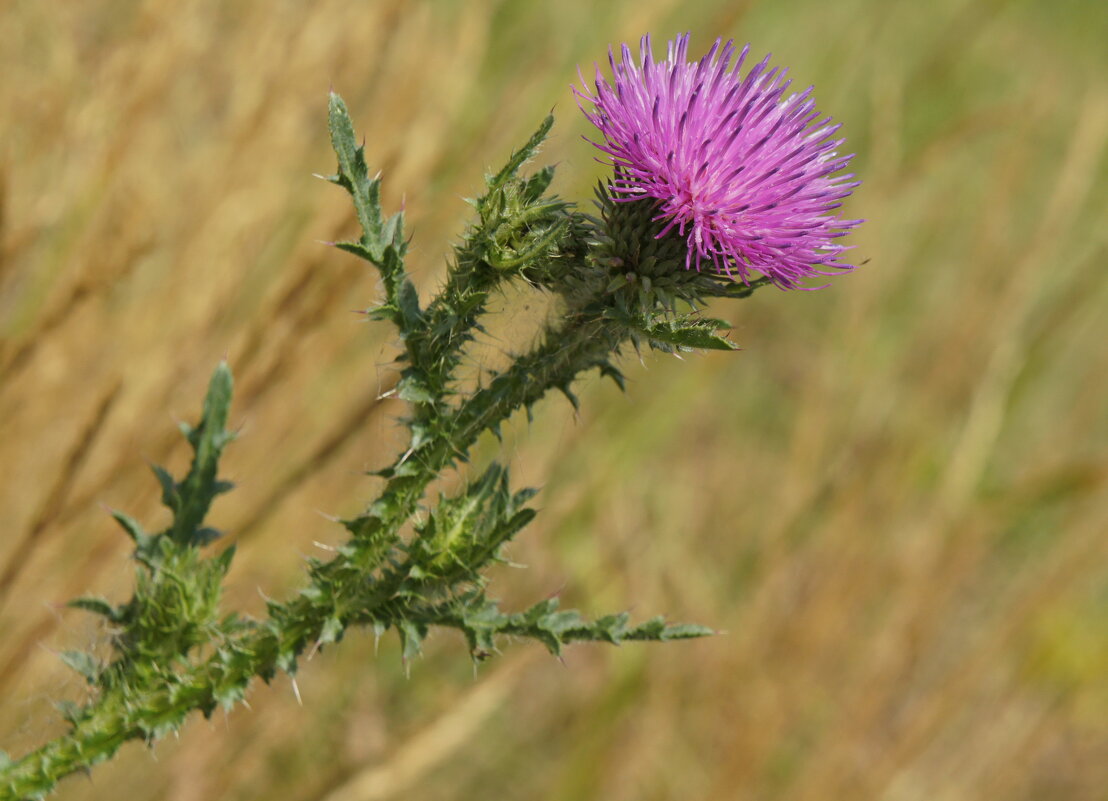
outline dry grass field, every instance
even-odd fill
[[[210,369],[226,355],[239,382],[233,417],[242,431],[225,464],[240,488],[216,504],[215,520],[240,546],[226,602],[254,613],[295,587],[305,557],[343,533],[324,515],[356,513],[379,485],[365,474],[396,450],[398,405],[377,398],[393,379],[391,331],[350,314],[376,299],[376,279],[359,260],[318,244],[350,233],[353,219],[344,193],[310,176],[333,168],[324,120],[329,85],[345,96],[393,208],[405,203],[413,236],[410,267],[426,293],[442,280],[448,243],[464,226],[467,197],[552,106],[559,122],[542,158],[560,164],[557,190],[584,203],[599,173],[568,86],[613,42],[692,31],[695,50],[731,36],[773,56],[843,124],[864,183],[848,211],[869,220],[853,239],[866,266],[820,293],[765,292],[712,310],[734,322],[740,353],[627,359],[628,394],[590,378],[579,415],[557,397],[509,431],[503,450],[519,484],[542,485],[541,514],[510,554],[528,569],[497,568],[494,589],[519,606],[553,593],[593,614],[619,609],[718,626],[719,637],[663,646],[575,646],[562,663],[523,643],[474,671],[460,639],[439,633],[406,676],[394,640],[357,634],[302,666],[299,705],[286,678],[254,688],[249,709],[192,721],[178,740],[126,747],[115,761],[63,784],[57,799],[496,799],[1103,800],[1108,798],[1108,57],[1108,11],[1094,0],[839,0],[621,0],[614,2],[262,0],[10,0],[0,5],[0,722],[0,746],[17,755],[63,729],[51,702],[85,692],[56,652],[105,642],[91,615],[63,608],[75,594],[127,597],[132,573],[128,543],[99,507],[109,504],[155,525],[164,519],[148,460],[180,468],[187,456],[174,421],[195,415]],[[476,369],[500,356],[532,300],[505,297],[506,321],[472,357]]]

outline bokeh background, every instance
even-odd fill
[[[395,452],[400,407],[377,399],[394,378],[392,332],[352,314],[379,296],[375,277],[356,259],[318,244],[351,233],[352,214],[344,193],[310,176],[333,168],[324,121],[329,86],[344,94],[393,208],[405,202],[414,238],[410,265],[424,293],[434,290],[478,184],[553,106],[559,122],[542,160],[560,163],[557,190],[584,203],[599,172],[568,85],[613,43],[692,30],[694,52],[723,35],[768,51],[843,124],[864,183],[846,211],[870,219],[853,238],[865,267],[818,293],[761,292],[711,311],[734,322],[741,353],[627,359],[628,394],[589,379],[577,416],[561,398],[544,402],[533,425],[514,425],[503,449],[519,484],[542,485],[541,515],[510,553],[528,569],[497,568],[495,591],[517,606],[555,593],[592,614],[621,609],[718,626],[719,637],[671,646],[573,647],[561,662],[524,643],[474,671],[459,637],[437,634],[407,676],[392,639],[356,634],[302,666],[299,705],[287,678],[254,688],[248,709],[191,722],[178,740],[126,747],[115,761],[63,784],[58,799],[891,799],[1108,799],[1108,10],[1093,0],[872,0],[535,2],[8,0],[0,10],[0,510],[0,745],[16,755],[63,729],[51,701],[85,693],[56,657],[63,648],[102,647],[108,633],[63,601],[85,592],[127,598],[132,572],[127,542],[98,504],[124,509],[153,526],[164,520],[146,461],[183,468],[187,455],[173,422],[194,416],[210,370],[225,355],[236,370],[238,439],[226,461],[240,488],[217,503],[215,519],[240,545],[227,603],[254,612],[296,586],[304,557],[342,534],[325,516],[356,513],[379,485],[363,474]],[[513,348],[510,324],[471,355],[476,369]],[[507,320],[524,322],[532,299],[504,298]]]

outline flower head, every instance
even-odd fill
[[[786,96],[785,69],[769,68],[769,55],[740,78],[739,71],[750,49],[744,46],[731,67],[735,46],[718,40],[698,62],[687,62],[688,33],[668,43],[666,60],[655,62],[649,36],[642,38],[638,60],[624,43],[619,64],[609,48],[614,86],[597,69],[594,88],[573,89],[586,116],[603,134],[603,142],[593,144],[608,155],[615,172],[609,187],[614,200],[625,202],[653,199],[662,237],[674,230],[687,241],[686,269],[710,261],[717,271],[747,281],[754,270],[782,288],[796,288],[805,277],[836,274],[854,267],[839,260],[847,248],[837,242],[862,220],[844,220],[833,213],[858,184],[851,174],[838,174],[853,156],[837,154],[843,140],[834,138],[840,126],[820,116],[811,97],[812,88]]]

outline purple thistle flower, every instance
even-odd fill
[[[859,183],[852,174],[832,175],[845,167],[853,156],[836,152],[844,140],[833,138],[840,126],[819,115],[810,88],[786,97],[785,69],[768,69],[769,55],[740,79],[739,70],[750,48],[744,47],[730,70],[735,45],[718,41],[699,62],[687,62],[688,33],[668,43],[666,60],[654,61],[649,34],[641,42],[638,61],[624,43],[619,64],[609,47],[614,86],[596,68],[595,95],[586,84],[573,90],[585,115],[603,134],[604,143],[589,141],[609,156],[615,173],[609,185],[614,200],[625,202],[653,198],[657,212],[654,221],[665,221],[660,237],[675,229],[687,242],[686,269],[709,259],[717,271],[748,282],[753,269],[783,288],[797,288],[803,278],[853,270],[839,259],[848,248],[836,241],[863,221],[841,219],[833,213]]]

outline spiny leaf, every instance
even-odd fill
[[[118,622],[121,618],[120,610],[114,606],[104,598],[88,596],[84,596],[70,600],[67,605],[73,608],[79,608],[102,616],[113,622]]]
[[[217,480],[218,463],[224,447],[234,437],[226,428],[233,389],[232,375],[226,363],[220,363],[214,371],[204,403],[200,422],[192,431],[189,439],[194,448],[194,457],[189,471],[184,480],[175,484],[175,517],[168,534],[177,544],[201,546],[219,534],[213,529],[200,528],[216,495],[225,490],[227,483]],[[171,479],[156,470],[165,490]]]
[[[428,631],[426,624],[406,619],[402,619],[395,622],[401,640],[402,648],[402,658],[408,664],[422,653],[422,642]]]
[[[67,650],[60,654],[63,663],[83,676],[89,684],[96,684],[101,672],[101,665],[93,656],[83,651]]]
[[[225,576],[229,571],[231,564],[236,552],[236,545],[232,544],[224,550],[217,556],[213,560],[221,574]]]
[[[318,641],[321,644],[327,644],[336,642],[341,640],[344,629],[344,625],[341,619],[336,615],[332,615],[325,620],[319,634]]]
[[[297,668],[297,655],[294,649],[288,646],[279,648],[275,661],[276,667],[291,676],[295,676]]]
[[[404,240],[403,227],[404,216],[403,213],[397,213],[386,219],[382,235],[382,241],[386,246],[391,245],[394,251],[401,254],[406,248],[406,244]]]
[[[147,547],[151,539],[150,535],[146,533],[138,522],[123,512],[112,510],[112,516],[132,539],[140,549]]]
[[[364,154],[364,148],[356,144],[354,128],[345,103],[339,95],[332,91],[329,101],[329,124],[332,146],[337,157],[339,169],[339,181],[351,194],[358,219],[364,233],[363,244],[371,260],[378,261],[381,257],[384,227],[380,204],[380,180],[369,176]]]
[[[750,296],[759,288],[772,285],[772,281],[764,276],[745,283],[723,278],[712,273],[702,273],[706,278],[715,280],[705,280],[705,286],[700,289],[704,295],[737,299],[742,299]]]
[[[552,182],[556,169],[552,166],[548,166],[541,169],[528,178],[524,183],[522,194],[523,199],[527,202],[536,202],[549,187]]]
[[[60,700],[54,702],[54,706],[62,716],[71,726],[75,726],[80,720],[82,716],[82,710],[81,706],[74,702],[69,700]],[[0,767],[2,767],[2,762],[0,762]]]
[[[518,150],[513,153],[504,167],[493,177],[487,181],[488,189],[493,190],[503,186],[508,179],[514,176],[520,167],[537,153],[541,145],[546,138],[554,123],[553,115],[547,115],[527,142]]]
[[[191,537],[191,544],[198,546],[203,546],[209,544],[222,536],[223,532],[213,527],[202,527],[195,530]]]
[[[224,709],[228,711],[245,698],[245,684],[228,684],[217,687],[213,693],[214,700]]]
[[[606,642],[617,645],[626,641],[666,641],[708,636],[715,632],[705,627],[688,624],[667,625],[664,618],[657,617],[633,627],[629,625],[629,615],[625,613],[611,614],[590,622],[575,610],[560,610],[558,598],[548,598],[519,613],[508,614],[501,611],[496,601],[489,599],[480,591],[475,591],[438,606],[423,610],[422,618],[428,622],[458,628],[464,633],[474,658],[481,659],[491,653],[496,635],[524,636],[539,641],[553,654],[558,655],[568,643],[580,641]]]
[[[621,371],[609,362],[604,362],[599,365],[599,371],[602,376],[610,378],[618,386],[621,391],[626,391],[626,382],[625,377]]]
[[[648,339],[652,345],[666,345],[688,350],[698,349],[736,350],[739,346],[724,337],[717,335],[714,331],[729,328],[729,324],[724,321],[692,315],[684,315],[672,318],[646,320],[639,316],[613,309],[608,312],[609,317],[619,320],[636,333]]]
[[[665,627],[657,639],[660,641],[666,641],[699,638],[709,636],[714,636],[717,632],[711,628],[695,624],[673,624]]]
[[[180,505],[180,500],[178,494],[176,481],[168,471],[160,465],[152,464],[151,468],[160,484],[162,489],[162,500],[163,504],[172,511],[176,513]]]
[[[364,154],[364,147],[357,144],[353,125],[344,101],[332,91],[329,102],[329,126],[332,145],[338,161],[339,172],[334,181],[344,187],[351,195],[363,234],[359,243],[338,243],[340,248],[354,253],[378,266],[385,281],[388,298],[393,299],[404,272],[402,259],[406,246],[403,233],[403,213],[399,212],[386,220],[382,212],[380,201],[380,178],[370,177]]]
[[[380,259],[380,255],[372,252],[361,242],[350,242],[344,241],[335,243],[335,247],[339,249],[353,254],[365,260],[375,264]]]
[[[559,391],[563,394],[570,403],[575,411],[580,411],[580,402],[578,397],[571,391],[570,387],[567,383],[566,385],[558,387]]]
[[[152,711],[144,715],[138,727],[147,741],[152,743],[181,728],[190,710],[188,708],[180,709],[172,709],[158,713]]]
[[[406,279],[401,282],[397,300],[401,318],[401,331],[407,331],[413,329],[422,321],[422,314],[419,306],[418,293],[413,283]]]

